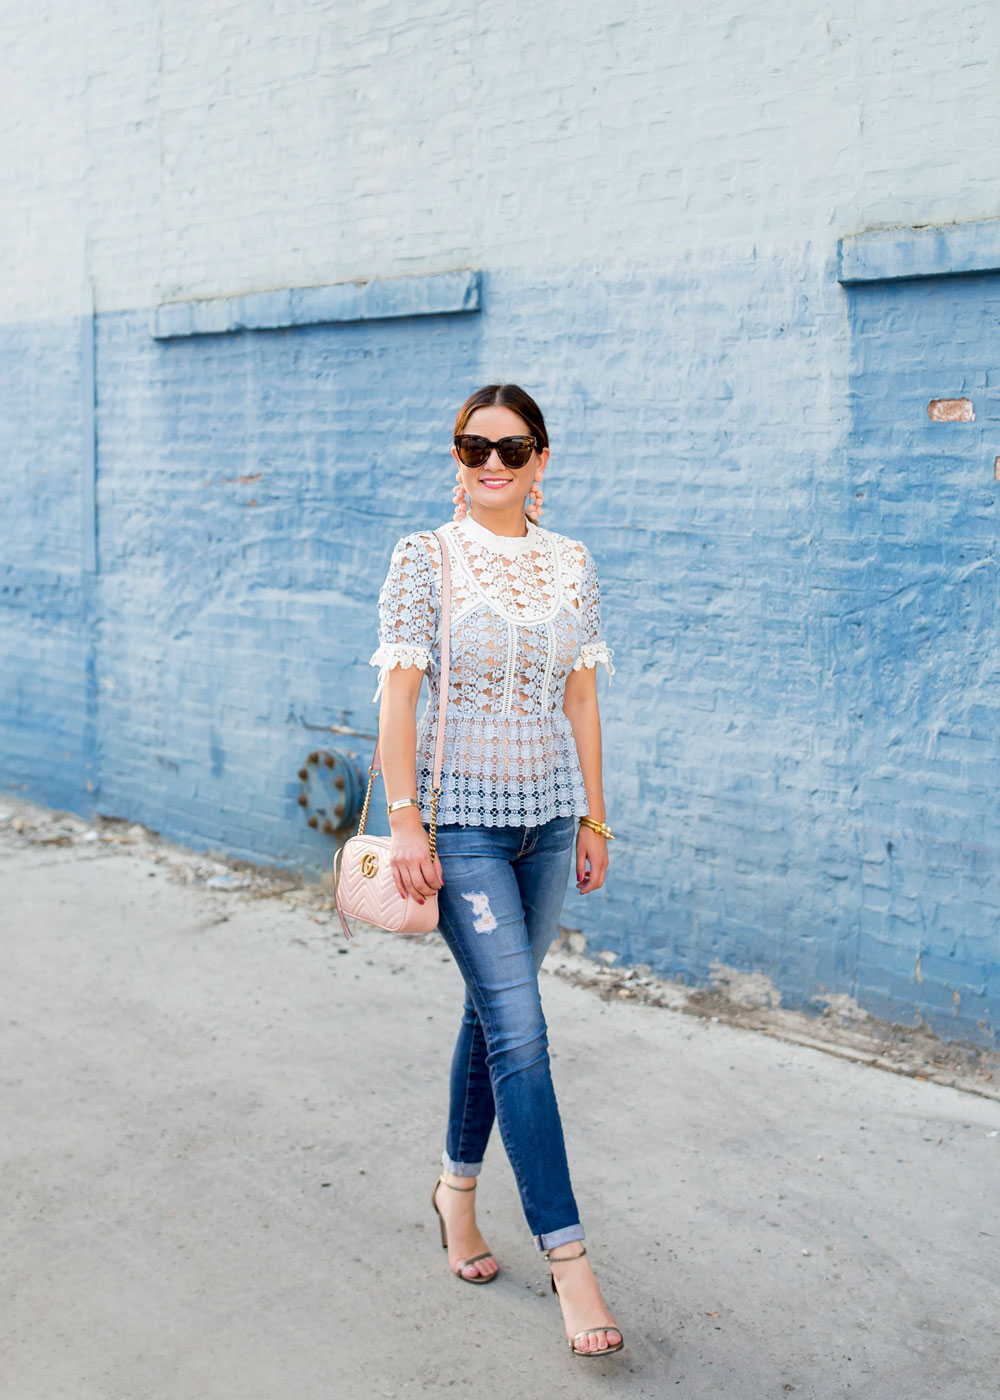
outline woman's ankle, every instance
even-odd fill
[[[559,1263],[586,1257],[586,1250],[581,1240],[573,1240],[553,1247],[545,1254],[550,1263]]]
[[[476,1177],[461,1176],[445,1169],[442,1173],[442,1178],[447,1186],[459,1191],[473,1191],[476,1186]]]

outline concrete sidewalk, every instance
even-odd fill
[[[1000,1384],[998,1331],[1000,1103],[882,1072],[754,1032],[655,1007],[607,1001],[549,974],[542,983],[572,1173],[595,1266],[626,1339],[626,1351],[598,1363],[570,1357],[544,1263],[531,1244],[498,1133],[492,1140],[480,1187],[481,1222],[504,1272],[490,1289],[467,1288],[448,1273],[429,1199],[442,1145],[448,1063],[461,1003],[461,981],[437,934],[420,943],[368,931],[346,946],[336,924],[308,903],[206,885],[202,860],[165,845],[129,852],[96,837],[87,844],[21,845],[0,840],[0,951],[3,979],[3,1395],[10,1400],[348,1400],[487,1393],[499,1399],[583,1396],[827,1400],[994,1396]]]

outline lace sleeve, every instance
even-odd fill
[[[602,637],[600,587],[595,563],[589,550],[584,547],[584,568],[580,596],[580,618],[582,642],[581,650],[573,665],[573,670],[596,667],[598,663],[604,666],[610,679],[616,671],[612,661],[613,653]]]
[[[399,540],[393,550],[387,574],[379,594],[379,645],[370,658],[370,664],[379,668],[378,684],[372,700],[378,701],[387,673],[395,667],[430,669],[436,622],[437,600],[431,564],[426,548],[418,535],[409,535]]]

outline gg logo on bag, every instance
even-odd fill
[[[361,873],[364,878],[372,878],[377,874],[378,868],[378,858],[376,853],[368,852],[363,857],[361,861],[360,868]]]

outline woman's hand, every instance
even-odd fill
[[[440,860],[436,857],[432,860],[430,853],[429,838],[416,809],[410,808],[392,816],[390,823],[391,832],[390,863],[396,888],[402,897],[411,894],[421,903],[444,885]]]
[[[582,894],[592,892],[603,885],[609,861],[606,837],[581,824],[578,831],[576,850],[577,882],[578,891]]]

